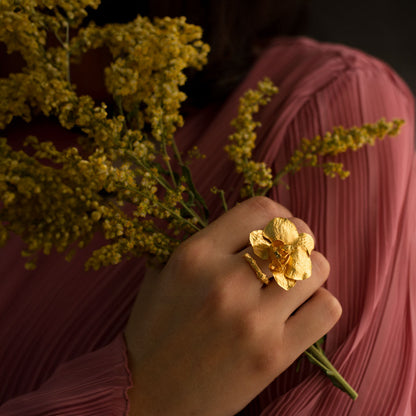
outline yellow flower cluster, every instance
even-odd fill
[[[299,149],[295,150],[288,163],[275,177],[274,184],[277,184],[284,174],[298,172],[302,167],[309,166],[321,167],[326,175],[332,177],[338,176],[343,179],[349,176],[350,172],[345,170],[342,163],[324,160],[321,158],[335,156],[346,151],[351,150],[355,151],[366,145],[374,145],[377,139],[381,140],[388,136],[397,136],[404,121],[397,119],[387,123],[383,117],[377,122],[373,124],[365,124],[360,127],[355,127],[348,129],[341,127],[334,128],[332,132],[328,132],[322,137],[318,135],[312,140],[303,138]]]
[[[94,252],[86,266],[94,269],[147,253],[164,263],[178,243],[208,224],[209,214],[205,201],[194,186],[188,159],[184,161],[174,141],[174,132],[184,123],[179,111],[185,96],[180,88],[185,82],[184,70],[190,67],[198,69],[205,64],[209,48],[201,40],[202,32],[199,27],[186,23],[184,18],[167,18],[151,20],[139,16],[128,24],[110,24],[99,28],[93,23],[79,29],[87,7],[97,8],[100,0],[2,0],[0,4],[0,42],[5,44],[8,52],[19,53],[25,62],[20,71],[0,79],[0,133],[16,118],[28,123],[39,115],[57,120],[62,127],[80,136],[79,146],[58,150],[62,147],[32,136],[26,138],[26,150],[15,151],[8,144],[6,138],[0,138],[0,245],[5,244],[10,232],[20,235],[27,247],[23,255],[28,257],[27,268],[34,268],[38,252],[49,253],[55,249],[70,258],[77,247],[84,247],[100,229],[109,243]],[[286,174],[295,172],[304,166],[321,166],[326,174],[346,176],[341,164],[334,162],[319,162],[320,158],[374,143],[375,137],[397,134],[402,121],[384,122],[348,130],[338,128],[324,136],[309,141],[305,139],[286,167],[273,178],[271,170],[265,163],[252,160],[256,137],[255,129],[261,124],[252,118],[278,89],[266,78],[241,98],[238,115],[232,124],[236,131],[230,136],[226,151],[244,180],[241,197],[264,194]],[[80,95],[71,80],[71,67],[89,50],[103,47],[109,50],[113,60],[105,70],[105,83],[109,98],[108,103],[96,103],[89,95]],[[213,189],[220,194],[225,211],[227,206],[224,190]],[[202,158],[197,149],[192,149],[187,158]]]
[[[38,252],[50,253],[53,248],[70,257],[77,246],[84,247],[98,229],[102,231],[110,243],[94,252],[86,267],[96,268],[119,262],[122,258],[148,253],[165,262],[180,239],[206,225],[205,219],[197,211],[205,212],[205,205],[193,185],[189,169],[182,161],[173,141],[174,131],[184,123],[178,109],[185,98],[179,87],[185,82],[184,69],[189,67],[200,68],[206,61],[208,46],[201,41],[201,28],[186,23],[185,18],[148,20],[139,16],[129,24],[114,24],[98,27],[93,24],[78,30],[78,26],[86,15],[86,7],[98,7],[99,0],[5,0],[0,5],[0,41],[6,44],[8,53],[18,52],[26,62],[21,71],[0,79],[0,130],[4,130],[16,117],[28,122],[38,114],[56,118],[64,128],[82,134],[79,147],[59,150],[53,144],[30,136],[26,141],[32,152],[14,151],[3,137],[0,144],[0,244],[4,244],[10,231],[19,234],[28,246],[23,254],[28,257],[27,268],[34,268]],[[115,104],[109,110],[104,103],[96,104],[90,96],[77,94],[76,86],[71,83],[71,65],[89,50],[101,47],[107,47],[113,58],[105,73],[106,87]],[[176,153],[181,169],[180,174],[174,173],[170,161],[170,153]],[[60,46],[49,46],[48,37],[54,37]],[[172,230],[168,232],[161,221],[166,221]],[[162,154],[162,162],[155,158]]]
[[[244,184],[241,190],[241,198],[257,195],[266,195],[271,188],[281,183],[284,176],[290,173],[294,173],[307,166],[320,167],[326,175],[332,178],[338,176],[343,179],[347,178],[351,172],[345,170],[341,162],[327,161],[327,157],[332,157],[350,150],[355,151],[366,145],[374,145],[377,139],[383,139],[387,136],[397,136],[404,121],[399,119],[388,122],[383,118],[373,124],[368,123],[361,126],[348,129],[341,127],[335,127],[332,132],[328,132],[322,137],[318,135],[312,140],[306,138],[302,139],[300,148],[296,149],[287,164],[273,176],[270,168],[265,163],[252,161],[252,153],[255,147],[256,134],[255,129],[262,125],[253,119],[253,115],[259,111],[259,106],[267,104],[273,94],[279,91],[269,79],[265,78],[263,81],[259,82],[257,90],[248,90],[240,100],[238,115],[231,123],[235,130],[229,137],[229,144],[224,147],[230,158],[235,164],[236,172],[242,174],[244,179]],[[223,204],[226,208],[223,191],[214,189],[214,193],[222,193]]]
[[[303,137],[300,147],[294,151],[287,165],[273,176],[271,169],[262,162],[255,162],[252,158],[252,153],[255,146],[256,134],[254,130],[262,124],[253,120],[253,115],[259,111],[259,106],[267,104],[273,94],[279,91],[268,78],[258,83],[258,90],[248,90],[240,100],[238,115],[230,124],[236,129],[229,137],[229,143],[225,148],[230,158],[235,164],[236,172],[242,174],[244,179],[244,185],[241,190],[241,197],[247,197],[257,195],[266,195],[271,188],[281,183],[284,176],[290,173],[294,173],[307,166],[320,167],[326,176],[333,177],[338,176],[343,179],[347,178],[351,172],[344,170],[343,163],[326,160],[328,157],[332,157],[349,150],[355,151],[366,145],[374,145],[377,139],[381,140],[388,136],[397,136],[404,121],[399,119],[388,122],[383,118],[373,124],[368,123],[361,126],[348,129],[341,127],[335,127],[332,132],[328,132],[322,137],[318,134],[312,141]],[[224,207],[226,207],[223,191],[214,188],[213,193],[221,193]]]
[[[26,121],[31,121],[31,110],[38,107],[44,114],[49,115],[55,107],[74,101],[74,94],[69,83],[69,46],[68,37],[70,28],[77,27],[86,15],[86,6],[96,8],[100,0],[44,0],[40,2],[35,0],[5,0],[0,3],[0,41],[6,45],[8,53],[18,52],[27,63],[20,73],[11,73],[8,78],[0,79],[0,129],[4,129],[14,117],[21,117]],[[63,45],[59,48],[47,47],[48,34],[52,34]]]
[[[224,147],[231,160],[235,163],[237,173],[242,173],[244,180],[244,184],[241,190],[241,197],[247,197],[262,193],[264,189],[270,189],[272,185],[272,175],[271,170],[265,163],[252,161],[252,153],[255,147],[256,134],[255,129],[260,126],[259,122],[253,120],[253,115],[259,111],[261,105],[266,105],[270,100],[272,95],[276,94],[278,91],[277,87],[266,77],[264,80],[259,82],[256,90],[248,90],[241,98],[237,116],[231,123],[235,130],[235,132],[229,136],[229,144]]]
[[[113,61],[105,70],[105,78],[106,86],[119,108],[121,113],[126,115],[130,127],[140,131],[147,124],[151,128],[150,133],[155,140],[170,143],[177,128],[184,123],[178,109],[187,96],[178,88],[187,80],[182,71],[189,66],[199,69],[206,63],[206,58],[209,48],[200,39],[202,34],[200,28],[186,23],[185,18],[172,18],[157,19],[153,22],[146,18],[139,16],[130,23],[108,25],[102,28],[91,24],[86,28],[79,31],[78,35],[71,41],[69,50],[72,57],[77,58],[88,50],[106,46],[112,54]]]

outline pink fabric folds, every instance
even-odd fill
[[[193,173],[200,190],[207,198],[214,217],[222,213],[219,198],[209,192],[212,185],[228,190],[228,201],[231,206],[238,200],[238,187],[241,181],[222,149],[231,130],[230,120],[236,115],[239,97],[266,75],[280,87],[280,92],[259,115],[262,126],[259,132],[255,157],[272,165],[275,170],[284,165],[302,137],[313,137],[341,124],[345,127],[397,117],[407,120],[400,136],[338,157],[352,173],[346,181],[327,178],[316,168],[305,169],[288,179],[290,190],[281,187],[273,190],[271,196],[309,224],[317,239],[317,248],[327,256],[331,264],[331,273],[327,286],[341,301],[344,310],[341,320],[328,335],[325,348],[329,357],[360,395],[355,402],[338,390],[314,367],[302,359],[298,373],[293,365],[261,393],[242,413],[252,415],[416,415],[416,284],[415,240],[416,180],[414,149],[414,99],[402,80],[385,64],[358,51],[338,45],[321,44],[306,38],[276,40],[260,58],[242,83],[222,106],[207,108],[191,118],[176,136],[183,150],[197,144],[208,157],[194,166]],[[72,263],[67,263],[57,255],[42,257],[36,272],[24,272],[19,240],[15,237],[0,253],[0,415],[24,414],[107,415],[126,415],[128,406],[126,395],[130,383],[122,332],[143,273],[142,261],[131,261],[96,272],[83,272],[86,253],[79,253]]]

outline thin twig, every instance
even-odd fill
[[[70,66],[70,50],[69,43],[70,39],[69,30],[69,23],[67,20],[66,25],[66,41],[65,45],[67,62],[67,81],[69,85],[71,85]]]
[[[224,190],[220,189],[218,191],[220,195],[223,207],[225,212],[229,211],[228,210],[228,206],[226,201],[225,194]]]

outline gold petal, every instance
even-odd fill
[[[258,230],[251,232],[249,237],[250,241],[251,246],[252,245],[254,253],[259,257],[264,260],[267,260],[269,257],[269,246],[270,248],[271,244],[269,241],[264,238],[262,230]]]
[[[304,280],[310,277],[312,268],[311,260],[306,250],[299,246],[292,252],[292,253],[284,274],[287,278],[297,280]]]
[[[274,272],[273,275],[274,278],[278,285],[287,291],[288,290],[293,287],[296,283],[296,281],[291,279],[286,278],[283,273]]]
[[[280,240],[286,244],[293,244],[297,240],[299,235],[297,231],[296,227],[291,221],[286,218],[275,218],[269,222],[263,232],[265,237],[266,237],[272,241]]]
[[[295,245],[299,245],[303,247],[308,253],[309,254],[313,251],[314,247],[314,241],[313,237],[309,234],[305,233],[300,233],[299,236],[298,240]]]

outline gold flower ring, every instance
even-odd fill
[[[306,233],[298,233],[295,224],[286,218],[275,218],[267,224],[264,230],[257,230],[250,233],[249,239],[255,255],[261,259],[270,261],[269,268],[277,284],[284,289],[288,290],[294,286],[298,280],[305,280],[311,276],[312,266],[310,255],[314,247],[314,241],[312,236]],[[244,257],[256,274],[257,278],[265,285],[269,284],[270,280],[260,268],[254,258],[249,254],[245,252]]]

